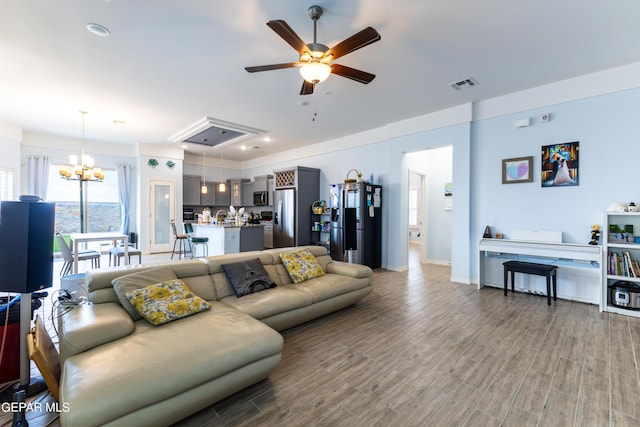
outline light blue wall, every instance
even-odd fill
[[[588,243],[592,224],[603,224],[604,214],[610,203],[640,201],[640,191],[638,187],[640,165],[640,88],[624,91],[517,113],[475,122],[472,127],[471,248],[476,247],[486,225],[491,226],[493,232],[504,233],[507,239],[516,229],[562,230],[564,243]],[[579,186],[542,188],[540,180],[541,146],[572,141],[579,141]],[[501,159],[534,155],[534,182],[503,185],[501,181]],[[532,126],[516,129],[515,121],[522,118],[532,118]],[[477,257],[471,257],[473,278],[477,277]],[[551,122],[540,122],[539,115],[551,113]]]

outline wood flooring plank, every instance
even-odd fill
[[[618,374],[612,373],[611,378],[611,406],[612,410],[637,418],[640,418],[640,404],[638,404],[638,398],[640,395],[640,387],[638,384],[637,376],[629,377]]]
[[[541,427],[551,426],[556,427],[569,427],[574,425],[574,422],[578,397],[554,390],[551,390],[546,401],[543,413],[538,426]]]
[[[525,411],[538,415],[542,414],[547,396],[551,383],[552,375],[533,371],[528,372],[518,391],[512,405]]]
[[[551,388],[558,391],[577,396],[578,394],[582,378],[583,364],[567,359],[561,358],[558,364],[552,383]]]
[[[509,411],[502,424],[502,427],[537,427],[540,418],[536,415],[516,407],[512,407]]]
[[[593,427],[605,426],[609,424],[610,414],[610,410],[609,393],[600,391],[589,387],[582,387],[579,398],[575,424],[576,426]]]

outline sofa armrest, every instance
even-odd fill
[[[369,278],[371,285],[373,282],[373,272],[371,268],[365,265],[355,264],[338,261],[331,261],[327,266],[327,273],[337,274],[344,275],[356,278]]]
[[[59,330],[59,341],[61,363],[67,358],[95,347],[124,337],[132,333],[135,328],[133,320],[118,303],[103,303],[101,304],[86,304],[72,307],[70,311],[63,311],[69,307],[61,307],[58,320]]]

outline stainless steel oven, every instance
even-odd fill
[[[268,192],[266,191],[258,191],[254,193],[253,199],[255,207],[256,206],[268,206],[269,202],[268,197]]]
[[[183,221],[194,221],[195,219],[195,214],[193,208],[183,208]]]

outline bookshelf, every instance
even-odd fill
[[[640,243],[635,243],[635,236],[640,237],[640,212],[607,212],[605,216],[605,225],[601,233],[601,238],[603,242],[603,253],[604,259],[602,295],[603,308],[607,311],[636,317],[640,317],[640,310],[636,310],[619,306],[614,303],[615,297],[610,293],[609,285],[623,282],[640,286]],[[636,298],[640,297],[637,293]]]

